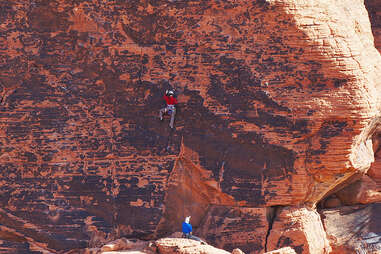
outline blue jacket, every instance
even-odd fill
[[[182,224],[182,232],[185,234],[190,234],[188,233],[192,232],[192,225],[188,223],[184,222]]]

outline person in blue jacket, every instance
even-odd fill
[[[193,235],[192,234],[192,225],[190,224],[190,220],[191,216],[187,216],[182,224],[182,227],[183,237],[186,238],[194,240],[199,241],[203,244],[207,244],[204,241],[197,237]]]

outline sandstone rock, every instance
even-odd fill
[[[266,236],[269,229],[268,219],[267,218],[268,208],[233,207],[225,206],[210,206],[204,220],[202,222],[196,229],[196,234],[206,239],[207,242],[212,244],[217,247],[228,251],[232,251],[236,248],[240,248],[244,253],[259,253],[265,250],[266,240]]]
[[[79,253],[84,254],[97,254],[101,253],[101,248],[86,248],[86,249]],[[77,253],[79,252],[78,250]],[[74,251],[73,254],[75,253]],[[68,253],[70,254],[70,252]]]
[[[374,35],[374,42],[376,47],[381,53],[381,7],[378,1],[376,0],[364,0],[365,4],[368,11],[372,27],[373,37]]]
[[[236,249],[232,249],[234,250],[230,253],[233,254],[245,254],[243,251],[237,248]]]
[[[346,187],[340,191],[336,192],[336,196],[340,199],[341,203],[345,205],[366,204],[370,203],[381,202],[381,189],[377,185],[371,178],[366,175],[364,175],[361,179]]]
[[[103,246],[102,246],[101,250],[102,252],[111,251],[126,250],[139,248],[143,248],[147,246],[148,244],[147,242],[141,241],[132,241],[125,238],[121,238],[111,242]]]
[[[267,254],[296,254],[295,250],[290,247],[286,247],[276,250],[264,253]]]
[[[155,243],[158,248],[159,253],[164,254],[178,254],[176,253],[185,254],[207,254],[211,253],[222,254],[226,254],[231,253],[220,249],[214,248],[213,246],[207,245],[202,245],[200,242],[188,239],[180,238],[164,238],[156,241]]]
[[[267,242],[267,249],[273,250],[284,247],[291,247],[298,253],[308,254],[311,253],[317,254],[330,253],[331,249],[319,215],[316,211],[304,207],[300,208],[279,208],[280,210],[277,214],[273,223]]]
[[[324,225],[334,254],[345,253],[381,253],[381,203],[376,204],[374,204],[351,206],[345,206],[333,209],[325,209],[321,211]]]
[[[342,202],[341,201],[336,195],[333,195],[329,197],[324,201],[324,208],[331,208],[338,207],[342,206]]]
[[[1,232],[8,236],[0,245],[1,250],[16,253],[28,253],[39,247],[51,253],[95,247],[119,236],[153,239],[179,230],[181,220],[189,213],[193,216],[196,229],[207,236],[208,229],[212,228],[211,241],[230,240],[228,248],[252,249],[255,244],[258,250],[283,247],[291,240],[296,251],[311,251],[326,247],[321,226],[310,229],[310,225],[320,225],[313,211],[301,210],[300,215],[292,208],[285,209],[271,229],[266,219],[267,207],[307,205],[313,207],[338,186],[346,183],[354,174],[366,172],[373,161],[372,134],[379,123],[380,109],[379,95],[381,56],[375,48],[369,19],[364,4],[356,0],[328,1],[322,0],[216,1],[97,1],[38,1],[0,1],[0,180]],[[158,111],[162,106],[162,91],[172,86],[178,91],[179,106],[174,130],[158,120]],[[295,214],[296,226],[281,223],[292,221]],[[266,233],[270,230],[271,244],[266,240]],[[211,221],[220,222],[213,229]]]
[[[143,241],[131,240],[123,238],[121,238],[107,244],[103,246],[102,247],[98,253],[107,254],[127,253],[132,254],[153,254],[158,253],[157,251],[157,247],[153,242]]]
[[[375,153],[374,156],[375,156],[375,160],[373,164],[371,166],[367,173],[367,174],[377,185],[377,187],[380,191],[381,189],[381,149],[380,145],[381,137],[378,137],[378,134],[376,139],[373,139],[375,145],[374,149]]]
[[[179,158],[176,161],[170,177],[168,181],[168,188],[164,202],[166,209],[161,222],[158,227],[158,234],[167,234],[171,232],[175,229],[180,229],[181,224],[186,216],[191,215],[192,217],[192,225],[197,227],[201,222],[211,205],[214,204],[229,206],[238,205],[240,204],[234,200],[234,198],[222,192],[217,181],[210,179],[210,172],[193,163],[189,156],[187,149],[182,145]]]

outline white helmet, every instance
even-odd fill
[[[187,216],[185,219],[185,222],[187,223],[191,222],[190,221],[191,216]]]
[[[174,95],[174,91],[173,90],[169,90],[168,93],[168,95]]]

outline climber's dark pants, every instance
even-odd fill
[[[175,106],[171,105],[167,105],[167,107],[161,109],[159,115],[160,119],[162,119],[163,115],[163,114],[167,113],[171,115],[170,123],[170,127],[173,128],[174,124],[175,114],[176,114],[176,110]]]
[[[183,233],[183,238],[186,238],[194,240],[201,242],[203,242],[201,239],[191,234],[187,233],[188,234]]]

